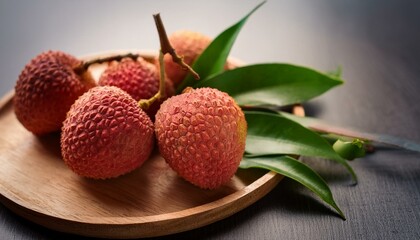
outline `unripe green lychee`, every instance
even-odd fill
[[[170,166],[182,177],[188,181],[204,189],[214,189],[228,182],[235,173],[244,154],[247,125],[243,112],[229,95],[216,89],[208,88],[199,88],[170,98],[163,103],[156,116],[155,125],[155,130],[160,152]]]
[[[129,94],[137,101],[144,99],[149,99],[157,93],[159,89],[159,74],[155,65],[144,60],[143,58],[139,57],[136,61],[130,58],[124,58],[121,62],[113,61],[104,72],[99,79],[99,85],[104,86],[115,86],[120,88]],[[160,104],[170,96],[174,95],[174,88],[172,82],[167,79],[165,87],[166,91],[166,97],[153,103],[145,112],[154,120],[154,116],[159,108]]]
[[[197,32],[184,30],[180,30],[175,32],[169,36],[169,40],[172,46],[176,51],[179,56],[183,57],[183,59],[186,64],[191,66],[196,59],[204,50],[211,42],[211,38],[202,34]],[[168,77],[173,83],[176,88],[187,75],[187,71],[183,69],[180,65],[172,61],[172,57],[170,55],[166,55],[164,59],[165,65],[165,71]]]
[[[60,130],[63,122],[70,107],[79,96],[95,85],[94,81],[88,72],[84,72],[79,75],[72,69],[81,63],[78,59],[68,54],[58,51],[47,51],[37,56],[33,59],[25,66],[20,75],[15,86],[14,107],[15,113],[17,118],[26,129],[38,135]]]
[[[99,179],[113,178],[129,172],[142,165],[150,155],[154,144],[154,136],[153,123],[144,111],[139,108],[137,102],[129,95],[124,91],[116,87],[110,86],[99,86],[91,89],[80,97],[71,107],[63,124],[61,139],[61,149],[64,161],[69,168],[79,175],[90,178]]]

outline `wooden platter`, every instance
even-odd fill
[[[169,167],[157,151],[142,167],[129,174],[112,180],[90,180],[78,176],[68,169],[62,160],[60,150],[60,134],[56,133],[41,137],[35,136],[26,130],[16,119],[13,108],[13,97],[15,93],[11,92],[0,100],[0,202],[22,217],[53,230],[87,236],[110,238],[134,238],[166,235],[198,228],[227,217],[247,207],[268,193],[283,177],[275,173],[256,169],[244,170],[239,169],[236,174],[228,184],[216,190],[202,190],[181,179]],[[96,78],[104,68],[104,65],[93,65],[92,69]],[[151,59],[155,54],[144,50],[144,57]],[[84,58],[89,59],[105,54],[95,54]]]

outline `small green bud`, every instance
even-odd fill
[[[356,139],[350,142],[343,141],[339,139],[333,144],[333,149],[342,157],[347,160],[351,160],[365,156],[364,141],[360,140],[361,139]]]

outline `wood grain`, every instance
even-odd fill
[[[2,203],[18,214],[34,222],[55,230],[87,236],[114,238],[125,238],[159,236],[194,229],[217,221],[233,214],[250,205],[265,195],[283,178],[279,174],[260,170],[239,170],[229,183],[215,190],[202,190],[181,179],[166,163],[157,151],[143,166],[131,173],[115,179],[105,180],[92,180],[80,177],[67,168],[62,160],[60,150],[60,133],[55,133],[40,137],[31,134],[16,119],[13,109],[13,91],[0,100],[0,153],[0,199]],[[104,69],[104,65],[97,65],[91,69],[96,77]],[[152,60],[150,55],[145,56]]]

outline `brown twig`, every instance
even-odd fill
[[[143,99],[139,100],[138,104],[141,109],[146,110],[156,101],[165,97],[166,93],[165,84],[165,73],[163,57],[164,55],[162,51],[160,51],[159,54],[160,77],[159,82],[159,89],[157,93],[155,95],[148,99]]]
[[[98,58],[87,61],[82,62],[78,65],[73,68],[74,71],[78,74],[80,74],[84,72],[88,69],[90,65],[95,64],[100,64],[105,62],[116,61],[120,61],[125,58],[130,58],[134,60],[135,60],[140,56],[139,54],[127,53],[128,54],[117,55],[100,58]]]
[[[188,71],[193,75],[196,80],[200,79],[199,75],[187,64],[184,62],[183,57],[179,56],[171,45],[168,38],[162,21],[159,13],[154,15],[153,15],[159,34],[160,42],[161,46],[161,50],[163,54],[169,53],[172,57],[173,61],[181,66],[184,70]]]

